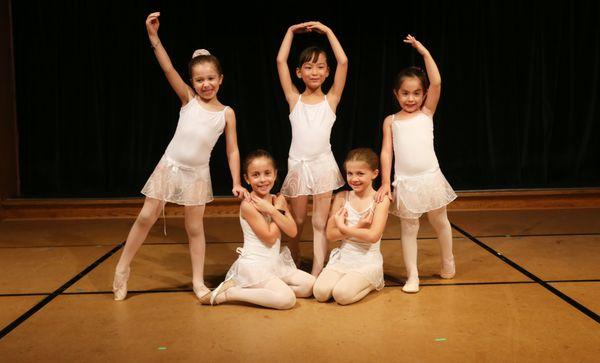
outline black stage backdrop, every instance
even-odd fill
[[[419,55],[401,40],[410,32],[428,47],[438,64],[443,78],[442,98],[435,117],[435,147],[443,172],[455,189],[579,187],[600,186],[599,106],[600,60],[600,6],[598,2],[564,1],[553,7],[536,2],[519,1],[359,2],[340,1],[261,3],[178,1],[18,1],[12,2],[22,192],[24,197],[91,197],[136,196],[172,138],[178,118],[179,100],[167,83],[149,47],[144,22],[149,12],[162,11],[159,35],[181,76],[187,78],[187,62],[195,48],[207,48],[221,59],[225,76],[219,99],[236,110],[240,153],[263,147],[275,155],[280,167],[280,182],[284,175],[291,135],[286,104],[276,74],[275,58],[282,38],[289,24],[318,19],[335,31],[349,58],[349,75],[332,133],[331,146],[340,165],[348,149],[367,146],[380,151],[382,119],[398,109],[392,95],[393,76],[404,66],[423,65]],[[229,195],[231,186],[222,137],[213,151],[211,170],[215,195]],[[295,39],[289,63],[294,67],[300,50],[313,42],[329,47],[325,36],[299,35]]]

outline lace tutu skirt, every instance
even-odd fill
[[[192,167],[181,164],[165,156],[163,156],[150,177],[141,191],[145,196],[182,205],[204,205],[213,200],[210,172],[208,164]]]
[[[341,174],[332,152],[329,151],[310,159],[297,159],[290,156],[288,160],[288,173],[281,189],[282,194],[287,197],[294,197],[304,195],[315,195],[331,191],[339,188],[345,184],[344,180]]]
[[[449,184],[439,168],[434,171],[416,176],[406,177],[396,176],[393,184],[395,205],[391,212],[401,218],[414,219],[420,218],[423,213],[443,207],[456,199],[457,195]]]
[[[274,278],[283,278],[292,274],[297,270],[297,268],[287,247],[283,247],[278,255],[264,251],[254,251],[238,247],[237,251],[240,255],[228,271],[225,280],[233,278],[236,283],[236,286],[249,287],[260,284]]]
[[[365,277],[376,290],[381,290],[384,286],[383,258],[379,250],[375,251],[371,251],[355,247],[348,243],[344,242],[341,247],[333,249],[330,254],[329,260],[325,269],[332,270],[344,274],[351,272],[356,272]]]

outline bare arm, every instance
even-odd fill
[[[392,136],[392,116],[388,116],[384,121],[383,126],[383,133],[382,148],[380,156],[381,166],[381,176],[382,184],[376,195],[376,200],[378,203],[382,201],[387,194],[388,199],[392,199],[391,188],[391,169],[393,157]]]
[[[284,196],[279,194],[276,199],[274,204],[275,210],[271,214],[273,220],[279,227],[283,233],[292,238],[297,235],[297,227],[295,222],[289,210],[288,205]],[[283,214],[279,211],[284,210]]]
[[[430,83],[429,87],[427,91],[427,96],[424,104],[422,108],[423,112],[431,116],[434,114],[441,94],[441,76],[438,68],[429,51],[417,40],[412,35],[408,35],[404,41],[404,42],[412,45],[423,57],[427,73]]]
[[[319,22],[309,22],[308,29],[309,31],[315,30],[318,32],[326,35],[333,51],[337,64],[333,84],[328,93],[328,99],[333,109],[335,110],[341,98],[345,85],[348,68],[348,59],[339,41],[332,30]]]
[[[258,209],[250,202],[244,200],[241,204],[241,215],[248,223],[258,238],[264,243],[269,246],[274,244],[280,236],[280,232],[279,228],[275,222],[268,223]]]
[[[164,73],[169,83],[180,99],[183,105],[187,104],[194,96],[194,92],[182,79],[173,66],[169,57],[158,36],[159,20],[160,12],[156,12],[149,15],[146,20],[146,26],[150,42],[160,66]]]
[[[340,231],[338,227],[335,219],[335,215],[341,210],[344,204],[347,191],[343,191],[336,194],[330,212],[329,217],[326,228],[326,236],[328,240],[333,241],[341,240],[345,237]]]
[[[279,77],[281,85],[290,109],[299,96],[299,92],[292,81],[288,64],[288,59],[294,34],[306,30],[306,23],[301,23],[289,27],[284,37],[279,50],[276,60]]]
[[[384,198],[381,203],[375,203],[375,209],[372,223],[366,227],[362,228],[355,226],[350,227],[346,225],[339,226],[341,233],[348,237],[353,237],[360,241],[371,243],[375,243],[379,241],[384,231],[387,220],[390,203],[390,199]]]
[[[225,125],[226,147],[226,151],[231,175],[233,183],[232,192],[233,195],[239,198],[248,198],[249,194],[247,190],[241,186],[240,171],[240,159],[239,150],[237,142],[236,121],[235,113],[230,107],[225,111],[226,127]]]

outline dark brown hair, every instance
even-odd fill
[[[244,160],[242,168],[243,175],[247,175],[248,168],[251,162],[256,159],[259,158],[266,158],[271,162],[274,169],[277,170],[277,167],[276,162],[272,155],[267,151],[262,149],[258,149],[254,151],[252,151],[247,154]]]
[[[315,62],[317,61],[320,54],[323,54],[327,60],[327,53],[322,48],[315,46],[310,46],[312,47],[305,48],[301,53],[299,57],[298,64],[298,68],[301,68],[303,64],[307,63],[308,62]]]
[[[199,55],[192,58],[188,64],[188,68],[189,76],[192,77],[192,71],[194,66],[198,64],[209,63],[211,63],[215,68],[218,74],[221,75],[223,74],[221,66],[219,61],[214,55],[210,54],[205,54],[207,55]]]
[[[397,75],[395,79],[394,86],[394,91],[398,91],[402,85],[405,79],[413,77],[419,79],[424,93],[426,93],[429,87],[429,81],[427,76],[425,72],[421,68],[417,67],[409,67],[400,71]]]

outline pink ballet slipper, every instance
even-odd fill
[[[409,277],[404,285],[401,290],[407,293],[415,293],[419,292],[419,278],[417,277]]]
[[[455,266],[454,257],[451,258],[442,262],[442,268],[440,274],[441,278],[446,279],[452,279],[455,275]]]
[[[127,293],[127,284],[130,274],[130,268],[128,267],[125,273],[120,273],[116,272],[114,277],[113,286],[114,300],[118,301],[126,299]]]
[[[193,287],[193,291],[196,296],[201,304],[206,305],[210,304],[211,293],[210,289],[209,289],[203,285],[201,288],[199,288],[195,286]]]
[[[210,298],[210,304],[215,306],[216,302],[216,298],[220,295],[226,292],[226,290],[230,289],[232,287],[236,286],[236,285],[235,281],[231,278],[229,279],[224,281],[216,288],[212,291]]]

